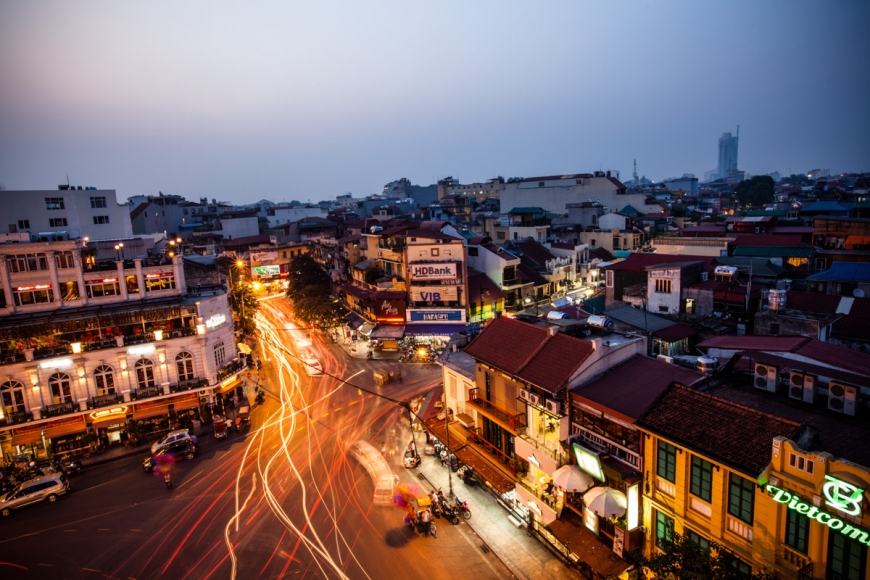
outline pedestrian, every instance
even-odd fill
[[[192,434],[190,437],[192,445],[195,447],[196,447],[198,442],[197,438],[195,434]]]
[[[402,372],[400,369],[397,373],[397,377],[400,384],[403,384],[403,379]]]
[[[171,472],[167,471],[164,477],[164,479],[167,489],[171,490],[175,487],[171,479]]]
[[[431,519],[431,515],[429,509],[424,509],[421,513],[421,517],[423,532],[426,536],[430,531]]]
[[[232,419],[228,418],[227,418],[225,422],[228,433],[232,431],[233,423]]]

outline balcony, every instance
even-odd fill
[[[202,389],[208,386],[208,380],[198,378],[179,382],[179,383],[170,385],[170,392],[173,393]]]
[[[547,457],[555,462],[560,467],[567,463],[567,455],[561,451],[559,443],[555,438],[552,440],[554,444],[554,448],[548,447],[545,440],[530,436],[525,430],[521,430],[518,437],[533,447]]]
[[[521,472],[527,471],[527,462],[508,455],[500,449],[482,437],[479,433],[479,428],[475,427],[469,429],[469,434],[468,443],[496,459],[503,464],[514,474]]]
[[[131,390],[131,400],[141,400],[154,397],[160,396],[164,394],[162,387],[157,386],[151,387]]]
[[[42,411],[42,415],[45,417],[54,417],[73,413],[80,409],[72,402],[66,402],[57,404],[45,406]]]
[[[123,396],[120,394],[114,393],[101,396],[92,397],[88,401],[87,405],[89,409],[93,409],[103,407],[114,405],[123,402]]]
[[[514,287],[515,286],[521,286],[523,281],[518,278],[504,278],[502,282],[502,288]]]
[[[246,363],[241,359],[237,359],[232,361],[220,370],[217,374],[216,380],[219,382],[231,375],[232,375],[246,368]]]
[[[525,413],[512,413],[495,405],[491,402],[478,396],[479,388],[473,388],[469,390],[468,402],[486,415],[514,433],[526,426],[526,420]]]
[[[33,419],[33,415],[31,412],[23,411],[17,411],[10,413],[5,413],[3,418],[0,420],[0,424],[7,425],[7,426],[20,424],[28,422]]]

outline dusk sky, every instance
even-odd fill
[[[119,201],[138,194],[172,193],[235,202],[330,199],[348,190],[358,197],[380,191],[385,183],[404,176],[423,186],[451,174],[465,184],[494,177],[550,175],[612,169],[630,180],[634,157],[640,173],[656,180],[692,172],[699,177],[717,165],[717,138],[740,125],[739,168],[751,173],[870,170],[870,51],[867,47],[870,1],[726,0],[722,1],[435,1],[118,2],[26,0],[0,3],[0,184],[6,189],[52,189],[62,182],[118,190]]]

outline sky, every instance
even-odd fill
[[[575,0],[303,1],[53,1],[0,2],[0,185],[5,189],[52,189],[62,182],[117,190],[119,199],[162,192],[245,204],[261,199],[319,201],[350,191],[356,198],[381,191],[387,182],[403,177],[424,186],[450,175],[466,184],[496,177],[524,177],[612,170],[628,181],[636,158],[638,173],[654,180],[715,169],[719,136],[740,126],[739,168],[751,173],[802,173],[814,168],[870,172],[870,52],[866,45],[870,3],[862,0]]]

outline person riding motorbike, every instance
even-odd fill
[[[167,489],[171,490],[175,487],[171,479],[171,473],[167,471],[164,477],[164,479]]]

